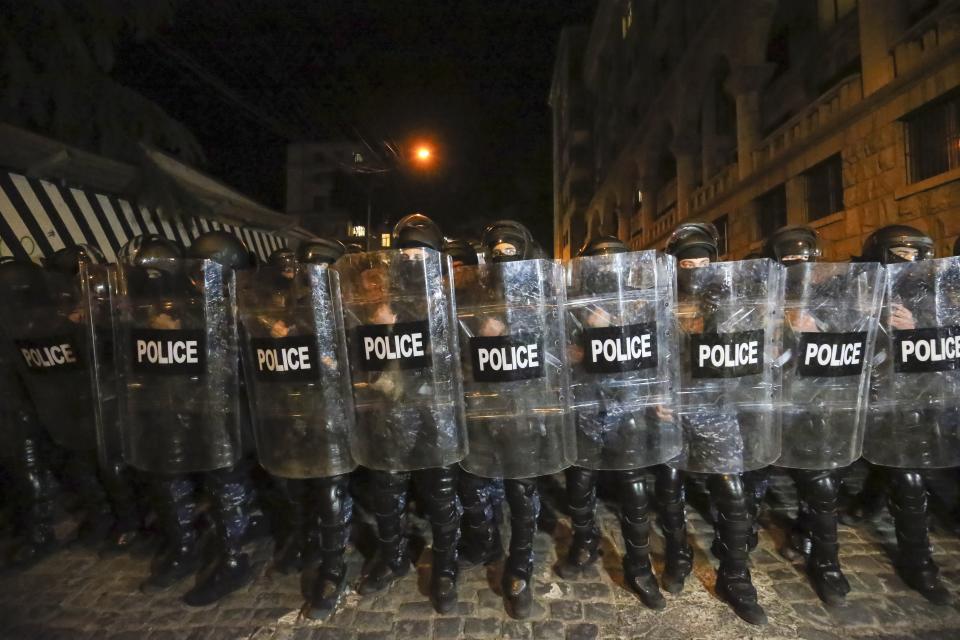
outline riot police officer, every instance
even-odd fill
[[[861,505],[877,503],[884,492],[894,521],[899,551],[896,567],[905,582],[934,604],[948,604],[951,596],[939,580],[939,569],[931,554],[928,530],[928,497],[921,469],[960,465],[960,451],[957,446],[957,424],[952,424],[945,403],[955,402],[957,391],[953,374],[908,362],[906,351],[895,347],[898,343],[918,340],[917,331],[934,331],[945,322],[956,324],[956,318],[938,318],[941,313],[952,313],[940,309],[939,268],[950,270],[945,280],[955,279],[958,266],[951,260],[940,265],[926,262],[934,257],[934,243],[927,234],[907,225],[891,225],[875,231],[865,240],[861,259],[888,265],[888,294],[877,342],[877,352],[885,351],[886,359],[874,368],[863,455],[871,465],[863,492],[856,501]]]
[[[143,516],[135,471],[124,463],[116,431],[117,407],[115,370],[98,372],[105,378],[110,377],[110,384],[99,385],[101,396],[93,400],[101,407],[102,414],[98,419],[114,419],[114,424],[101,427],[99,453],[99,472],[113,515],[113,524],[106,541],[105,551],[120,551],[129,549],[143,537]],[[107,269],[105,257],[96,247],[81,244],[63,248],[54,253],[47,261],[47,267],[74,279],[85,277],[91,281],[85,285],[93,299],[89,305],[96,317],[88,324],[94,335],[88,335],[89,360],[98,359],[98,366],[113,368],[113,329],[110,318]]]
[[[739,473],[708,473],[705,483],[717,510],[716,524],[717,541],[713,548],[721,560],[717,573],[717,592],[742,619],[753,624],[766,624],[766,614],[758,603],[749,568],[749,550],[753,521],[750,502]],[[725,455],[723,448],[730,444],[735,456],[743,455],[748,433],[737,436],[741,425],[729,423],[738,421],[740,417],[700,412],[680,416],[688,438],[688,462],[676,461],[658,470],[657,491],[665,515],[664,532],[669,544],[671,537],[682,531],[685,539],[685,522],[681,525],[677,516],[683,514],[683,496],[682,477],[677,469],[697,469],[722,467],[726,461],[712,458]],[[730,293],[716,289],[717,282],[700,282],[698,270],[708,268],[718,257],[718,233],[712,223],[688,222],[678,226],[668,239],[666,251],[678,259],[678,294],[682,305],[684,300],[701,301],[702,317],[689,318],[696,327],[684,327],[683,331],[692,336],[699,332],[718,332],[715,302]],[[679,558],[674,560],[678,576],[689,570],[689,548],[684,541],[673,548]],[[700,376],[685,371],[684,384],[699,382]],[[697,435],[701,426],[706,430],[704,441]],[[682,362],[683,366],[692,366],[692,362]],[[731,442],[724,442],[726,437],[733,438]]]
[[[342,243],[317,238],[301,243],[296,254],[288,248],[279,249],[270,256],[267,270],[238,276],[238,304],[244,329],[245,362],[259,462],[282,488],[287,505],[284,514],[286,535],[277,567],[305,566],[300,585],[306,602],[303,613],[309,618],[324,618],[333,612],[346,583],[345,553],[353,505],[349,490],[349,474],[356,466],[350,453],[353,418],[349,380],[344,374],[346,350],[335,286],[335,274],[327,268],[345,252]]]
[[[649,554],[649,518],[645,468],[668,461],[680,455],[682,435],[672,410],[677,382],[675,360],[660,353],[677,350],[673,308],[674,268],[654,252],[628,254],[628,247],[616,237],[601,236],[590,241],[568,268],[567,336],[571,369],[571,395],[578,441],[578,463],[566,470],[566,487],[574,534],[570,550],[558,569],[562,577],[574,578],[597,559],[600,534],[595,518],[597,481],[600,470],[609,469],[615,478],[625,550],[623,562],[625,582],[649,608],[661,609],[667,606],[651,569]],[[600,348],[614,344],[632,345],[610,359]]]
[[[11,481],[11,511],[15,518],[14,529],[15,542],[5,563],[12,567],[23,568],[28,567],[44,558],[55,550],[57,542],[53,526],[56,492],[50,461],[52,444],[41,426],[26,388],[19,374],[15,360],[18,356],[0,328],[0,446],[3,452],[0,462]],[[39,266],[29,261],[6,258],[0,261],[0,292],[6,304],[15,305],[24,304],[35,282],[41,278]]]
[[[465,449],[459,369],[455,368],[452,317],[452,292],[443,279],[442,233],[436,224],[423,214],[412,214],[401,219],[393,229],[393,250],[344,255],[335,267],[340,276],[351,368],[357,432],[353,452],[358,463],[369,469],[369,489],[377,523],[378,551],[361,579],[358,590],[363,595],[380,591],[409,571],[410,561],[406,532],[406,511],[411,480],[418,486],[432,530],[431,602],[438,612],[448,612],[457,602],[457,550],[461,511],[456,492],[457,467]]]
[[[485,560],[495,556],[499,545],[490,503],[489,478],[503,478],[511,521],[511,535],[502,586],[508,612],[519,619],[530,615],[533,599],[533,542],[540,506],[537,477],[561,471],[571,464],[575,443],[564,408],[563,394],[566,383],[566,353],[558,338],[562,335],[562,277],[555,263],[534,258],[535,247],[528,229],[514,221],[498,221],[487,227],[482,238],[488,264],[481,268],[468,267],[455,273],[455,280],[472,273],[477,284],[469,289],[458,288],[458,314],[470,452],[461,464],[466,472],[461,478],[460,494],[471,523],[485,523],[488,533],[475,532],[487,548],[476,555]]]
[[[240,399],[235,312],[229,293],[234,270],[249,266],[249,252],[238,238],[221,230],[202,234],[192,243],[187,260],[179,246],[158,236],[135,238],[123,253],[128,262],[121,265],[121,289],[117,309],[125,382],[124,418],[126,459],[148,476],[156,496],[154,505],[166,538],[166,545],[151,565],[151,573],[141,587],[145,591],[168,588],[194,572],[202,565],[194,521],[197,514],[195,477],[201,479],[209,501],[214,533],[212,560],[198,575],[195,584],[183,597],[190,606],[208,605],[246,584],[252,576],[248,558],[242,549],[249,524],[247,479],[241,461],[240,423],[243,403]]]
[[[819,238],[813,230],[804,226],[787,226],[775,231],[765,246],[766,256],[786,266],[803,265],[787,271],[783,349],[787,361],[783,364],[784,404],[781,411],[784,444],[777,465],[788,469],[797,486],[798,514],[784,554],[788,557],[798,554],[806,557],[808,573],[820,598],[829,604],[842,604],[850,587],[840,567],[837,527],[838,517],[839,470],[852,464],[860,456],[862,432],[860,425],[866,402],[864,394],[870,371],[874,334],[879,314],[882,271],[874,264],[816,263],[821,253]],[[831,349],[853,354],[842,367],[827,365],[809,355],[811,345],[821,352]],[[762,500],[763,489],[755,492],[756,499]],[[760,477],[765,470],[745,474]]]

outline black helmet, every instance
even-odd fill
[[[464,239],[455,238],[445,241],[443,248],[443,252],[450,256],[455,263],[459,262],[464,265],[474,266],[479,264],[478,254],[472,245]]]
[[[297,252],[297,257],[298,261],[304,264],[332,264],[346,253],[346,247],[339,241],[320,238],[316,238],[302,242],[299,246]]]
[[[250,265],[250,254],[242,240],[229,232],[221,230],[216,230],[203,233],[194,240],[188,251],[188,258],[200,260],[207,259],[218,263],[224,267],[236,270],[248,269]]]
[[[268,265],[272,267],[278,268],[283,270],[295,268],[297,259],[294,250],[288,247],[280,247],[272,252],[268,258]]]
[[[394,248],[403,249],[422,247],[441,251],[443,246],[443,235],[438,225],[425,215],[417,213],[405,216],[395,226],[392,233]]]
[[[354,241],[346,244],[345,247],[345,254],[358,254],[363,253],[366,251],[363,245],[358,242]]]
[[[890,225],[873,232],[865,241],[860,260],[875,261],[885,264],[931,259],[934,255],[934,244],[932,238],[916,228],[904,225]],[[911,249],[916,251],[915,257],[911,258],[895,252],[896,249]]]
[[[521,223],[511,220],[500,220],[489,225],[484,231],[482,243],[492,262],[501,262],[530,259],[534,251],[534,243],[531,232]]]
[[[684,259],[708,257],[712,263],[718,256],[719,233],[713,223],[699,222],[686,222],[679,225],[673,232],[667,242],[665,250],[679,260]]]
[[[595,238],[588,242],[579,252],[579,256],[603,256],[629,252],[629,249],[625,243],[615,236],[607,235]]]
[[[45,284],[42,267],[35,262],[25,259],[15,259],[0,260],[0,292],[6,304],[10,304],[30,298],[42,296],[45,289]]]
[[[801,262],[809,262],[816,261],[822,254],[818,236],[814,230],[809,227],[801,225],[787,225],[775,231],[765,244],[764,249],[765,256],[782,264],[789,265]]]
[[[93,264],[105,264],[106,260],[100,249],[88,244],[78,244],[55,251],[45,263],[49,269],[71,275],[78,274],[80,263]]]

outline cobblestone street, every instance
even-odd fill
[[[753,555],[754,578],[771,623],[761,629],[742,622],[714,595],[714,560],[709,552],[713,529],[694,508],[688,509],[697,564],[682,595],[665,594],[669,606],[662,612],[647,611],[623,585],[620,564],[622,549],[615,514],[603,506],[604,554],[597,568],[577,581],[562,581],[553,571],[558,549],[562,552],[570,537],[568,521],[562,515],[553,535],[538,533],[537,602],[532,620],[516,621],[506,617],[498,590],[499,566],[466,570],[461,575],[459,606],[452,615],[435,615],[426,596],[430,552],[421,553],[417,569],[382,594],[361,600],[351,589],[337,613],[325,624],[298,620],[299,578],[274,574],[269,569],[271,544],[255,545],[257,579],[250,586],[213,607],[192,610],[177,600],[188,585],[161,595],[143,596],[136,588],[148,570],[147,556],[100,559],[93,552],[68,547],[27,572],[0,575],[0,634],[4,638],[104,638],[133,640],[243,638],[274,640],[409,638],[566,638],[572,640],[600,638],[807,638],[811,639],[884,637],[960,638],[960,600],[950,607],[934,607],[908,589],[894,574],[887,550],[894,540],[889,517],[857,528],[841,527],[842,562],[853,590],[845,607],[827,608],[818,601],[800,566],[784,560],[777,551],[784,538],[783,520],[793,499],[791,484],[777,475],[759,544]],[[942,566],[945,583],[955,596],[960,592],[960,539],[940,529],[934,535],[935,556]],[[355,584],[361,568],[361,555],[351,550],[351,584]],[[663,568],[662,541],[657,533],[653,545],[656,570]],[[422,521],[413,520],[419,533],[427,530]]]

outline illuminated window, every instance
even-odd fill
[[[351,236],[356,237],[365,237],[366,233],[365,227],[361,225],[356,225],[351,228]]]
[[[391,245],[391,235],[388,233],[381,233],[381,247],[385,248],[389,248]]]
[[[359,152],[354,152],[353,155],[353,163],[356,164],[360,164],[364,163],[365,160],[363,155]]]

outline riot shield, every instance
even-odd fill
[[[568,378],[563,310],[565,295],[561,266],[551,260],[526,260],[457,268],[453,278],[474,283],[471,287],[457,287],[457,301],[469,450],[460,466],[476,475],[495,478],[526,478],[558,472],[571,465],[575,458],[575,438],[567,409]]]
[[[209,471],[234,465],[240,457],[238,350],[233,276],[230,270],[208,260],[169,260],[153,262],[150,268],[121,266],[115,306],[118,338],[115,352],[120,374],[119,394],[125,461],[139,470],[158,473],[185,473]]]
[[[700,268],[678,269],[678,321],[680,326],[681,360],[680,419],[684,434],[683,454],[672,465],[687,471],[705,473],[738,473],[764,467],[776,461],[780,453],[780,430],[775,408],[779,386],[775,376],[774,361],[777,356],[777,339],[782,319],[782,267],[768,259],[715,263]]]
[[[673,257],[652,251],[574,258],[566,266],[567,287],[566,320],[567,353],[570,366],[570,404],[576,435],[576,465],[590,469],[615,470],[642,468],[667,462],[681,453],[682,432],[674,411],[679,383],[677,332],[675,310],[675,261]]]
[[[79,281],[85,305],[84,339],[91,379],[92,406],[94,414],[99,458],[102,466],[107,467],[116,461],[123,460],[123,448],[118,395],[118,374],[115,353],[114,300],[117,284],[116,266],[89,265],[82,263],[79,272]]]
[[[36,427],[36,418],[32,402],[19,374],[17,360],[22,356],[14,349],[12,341],[6,338],[0,326],[0,459],[16,456],[23,446],[23,440],[31,435]]]
[[[350,451],[350,440],[354,418],[337,273],[321,265],[300,265],[295,271],[272,268],[238,274],[237,289],[245,374],[257,451],[261,465],[274,476],[298,479],[327,477],[350,472],[356,467]]]
[[[93,451],[97,445],[91,382],[88,365],[90,360],[84,335],[85,309],[79,278],[61,273],[43,271],[37,273],[34,285],[22,304],[9,304],[0,309],[0,319],[3,323],[6,336],[17,355],[17,365],[41,423],[56,444],[68,450]]]
[[[457,360],[458,346],[454,325],[455,311],[450,285],[443,277],[442,263],[449,259],[432,249],[419,248],[348,255],[336,262],[335,270],[339,273],[356,420],[353,454],[357,463],[377,470],[404,471],[447,466],[461,460],[466,451],[463,411],[462,381]]]
[[[786,268],[782,352],[781,455],[776,464],[783,467],[807,469],[830,469],[848,466],[861,456],[868,386],[885,272],[878,263],[803,263]]]
[[[910,468],[939,468],[960,466],[960,257],[887,265],[888,275],[870,385],[870,395],[863,455],[870,462],[884,466]]]

